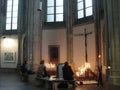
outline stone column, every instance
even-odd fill
[[[67,2],[67,10],[66,8],[67,13],[67,17],[66,21],[67,19],[66,23],[67,22],[66,26],[67,30],[67,59],[71,64],[73,61],[73,23],[72,10],[72,6],[73,2],[72,4],[73,0],[67,0],[66,4]]]
[[[18,63],[17,61],[18,67],[21,65],[24,58],[23,59],[23,54],[20,53],[23,52],[23,46],[22,48],[23,44],[23,40],[22,36],[25,31],[24,28],[24,17],[23,19],[24,15],[24,3],[23,5],[24,1],[23,0],[19,0],[19,5],[18,9],[19,7],[18,16]]]
[[[34,26],[33,32],[34,36],[33,34],[34,37],[33,41],[34,39],[33,44],[33,53],[34,51],[33,55],[34,63],[33,61],[34,67],[34,68],[36,71],[38,66],[40,62],[40,61],[42,58],[42,16],[43,18],[42,12],[42,8],[39,7],[42,7],[42,4],[39,3],[42,3],[42,0],[36,0],[34,3],[34,22],[33,20]]]
[[[105,19],[105,28],[106,32],[107,48],[107,65],[109,65],[111,67],[108,74],[109,74],[108,76],[108,80],[111,84],[115,84],[120,85],[120,29],[119,31],[120,27],[120,18],[119,20],[120,16],[120,0],[102,0],[104,1],[104,5]]]
[[[27,40],[28,46],[26,47],[27,49],[27,58],[26,58],[29,62],[32,70],[33,62],[33,43],[34,35],[33,37],[34,29],[34,0],[27,0],[26,3],[26,17],[25,15],[26,22],[26,26],[25,26],[27,34],[26,35],[28,39]]]

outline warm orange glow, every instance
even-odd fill
[[[80,74],[77,70],[76,75],[78,78],[80,75]]]
[[[51,76],[51,75],[55,75],[56,73],[56,64],[50,63],[45,63],[46,68],[47,72],[47,74]]]
[[[98,58],[101,58],[101,55],[98,55]]]
[[[78,71],[76,73],[77,78],[78,77],[84,74],[86,70],[90,68],[90,63],[85,63],[85,65],[83,65],[80,67],[78,67]]]
[[[56,65],[51,63],[45,63],[46,68],[49,69],[55,69],[56,67]]]
[[[108,69],[111,69],[110,65],[109,67],[108,65]]]

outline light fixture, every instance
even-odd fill
[[[39,6],[40,7],[36,10],[41,11],[42,9],[42,1],[40,1]]]
[[[3,43],[4,47],[14,47],[15,43],[13,39],[9,38],[4,37],[6,38],[3,40]]]

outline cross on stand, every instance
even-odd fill
[[[86,62],[88,62],[87,49],[87,36],[93,33],[91,32],[86,32],[86,29],[84,29],[84,33],[76,34],[74,35],[77,36],[84,36],[85,40],[85,58]]]

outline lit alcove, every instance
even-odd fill
[[[17,59],[18,45],[18,41],[17,36],[13,36],[15,37],[6,37],[1,39],[1,68],[16,68],[17,64]]]

